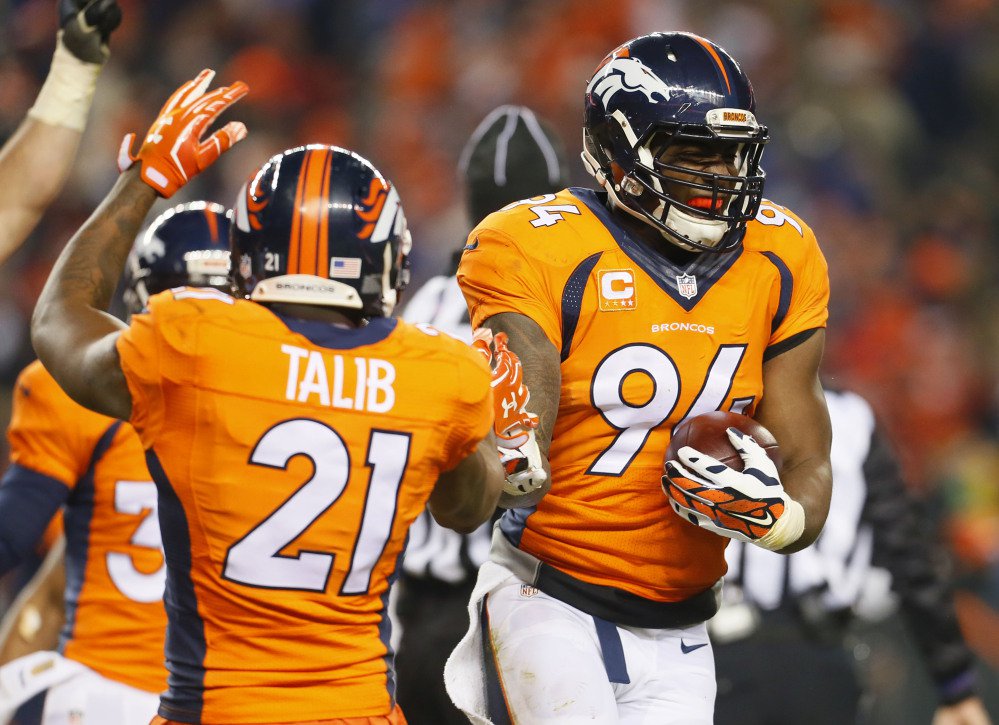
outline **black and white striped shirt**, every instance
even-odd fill
[[[806,596],[816,598],[827,612],[859,614],[877,600],[885,600],[889,584],[897,596],[902,611],[945,701],[959,699],[972,685],[972,657],[957,626],[950,584],[940,565],[940,547],[914,496],[908,491],[895,458],[868,402],[855,393],[825,390],[833,431],[831,456],[833,489],[829,514],[820,537],[810,548],[785,556],[733,540],[725,551],[729,569],[725,579],[726,586],[741,591],[741,597],[765,613],[785,607]]]

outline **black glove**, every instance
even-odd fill
[[[88,63],[102,64],[109,56],[108,40],[112,31],[121,23],[122,14],[116,0],[58,0],[59,17],[63,43],[68,50],[81,61]]]

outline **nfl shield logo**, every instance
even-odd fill
[[[676,276],[678,291],[681,296],[687,299],[691,299],[697,295],[697,282],[695,276],[688,274],[685,274]]]

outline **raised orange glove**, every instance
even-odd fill
[[[204,140],[200,139],[206,129],[225,110],[248,93],[247,84],[240,82],[205,93],[215,74],[211,69],[204,69],[197,77],[181,86],[169,99],[147,134],[137,154],[132,155],[135,133],[128,133],[123,140],[119,151],[118,164],[120,172],[128,169],[137,161],[141,163],[141,175],[143,180],[165,198],[170,197],[199,173],[207,168],[232,146],[244,138],[247,132],[243,123],[233,120]]]

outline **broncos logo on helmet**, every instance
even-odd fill
[[[384,241],[389,235],[396,232],[396,226],[402,221],[399,195],[394,186],[377,177],[371,180],[369,191],[366,197],[360,201],[360,207],[354,211],[364,224],[358,234],[360,238],[376,242]]]
[[[618,91],[642,92],[651,104],[659,100],[668,101],[670,97],[670,88],[647,67],[637,59],[628,57],[615,57],[602,67],[602,72],[594,76],[586,91],[598,95],[606,106]]]
[[[397,191],[368,160],[351,151],[334,146],[310,145],[294,148],[270,158],[238,194],[231,237],[233,258],[238,260],[235,286],[249,299],[260,302],[278,302],[331,306],[360,311],[363,316],[390,316],[400,293],[408,281],[408,255],[412,244]]]
[[[230,293],[229,227],[231,214],[221,204],[200,201],[177,205],[158,216],[136,240],[127,261],[123,283],[125,304],[132,314],[144,309],[150,296],[169,289],[184,286],[211,287]]]

